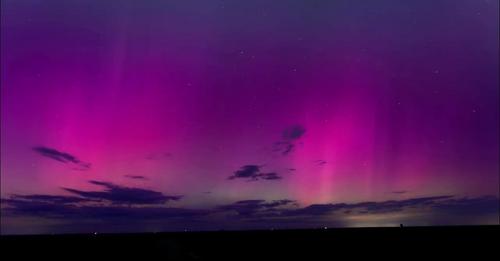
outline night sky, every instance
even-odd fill
[[[2,234],[37,233],[145,232],[196,230],[338,227],[420,225],[499,224],[499,51],[498,0],[352,1],[291,0],[287,1],[201,1],[1,0],[1,162]]]

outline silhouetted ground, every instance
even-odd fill
[[[27,256],[42,258],[62,258],[69,260],[83,257],[97,259],[104,257],[120,258],[125,257],[140,260],[203,260],[217,258],[237,260],[247,259],[262,260],[298,260],[317,260],[322,259],[331,260],[360,257],[375,258],[392,258],[403,260],[416,257],[433,259],[439,255],[446,258],[465,257],[477,260],[496,259],[499,255],[500,246],[499,242],[500,226],[462,226],[456,227],[349,228],[298,230],[248,231],[194,232],[137,234],[62,235],[16,236],[1,236],[1,256],[16,257],[16,261]]]

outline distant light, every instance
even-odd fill
[[[92,234],[96,235],[99,233],[95,232]]]
[[[324,227],[325,230],[329,228],[328,227]]]

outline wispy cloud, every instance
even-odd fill
[[[282,139],[274,144],[274,151],[280,152],[284,155],[288,155],[290,153],[295,149],[296,143],[301,137],[305,134],[306,130],[302,125],[294,125],[285,129],[282,134]]]
[[[278,173],[272,172],[270,173],[262,173],[258,174],[258,176],[257,177],[261,179],[268,180],[279,180],[283,178],[277,174]]]
[[[314,163],[319,166],[323,166],[324,165],[328,163],[324,160],[315,160]]]
[[[39,147],[34,147],[33,150],[42,156],[67,164],[73,164],[77,167],[73,169],[80,170],[86,170],[90,169],[91,165],[90,163],[84,162],[80,160],[75,156],[71,154],[64,152],[59,151],[55,149],[41,146],[37,146]]]
[[[144,176],[138,175],[127,175],[123,176],[126,177],[130,179],[146,180],[148,180],[148,178]]]

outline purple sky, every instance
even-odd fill
[[[196,229],[337,226],[383,226],[403,223],[411,225],[498,224],[499,168],[499,125],[498,0],[373,1],[194,1],[2,0],[1,13],[1,175],[2,233],[52,233],[100,231],[121,232]]]

